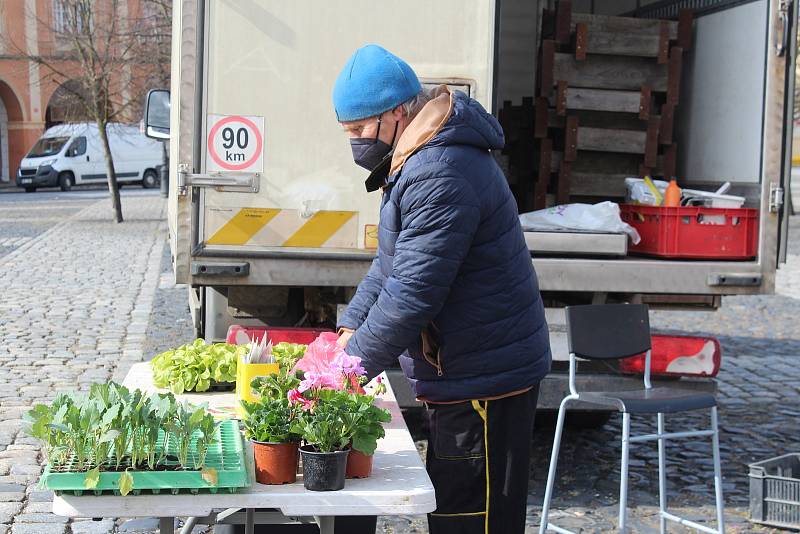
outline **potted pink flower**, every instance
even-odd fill
[[[304,409],[292,430],[302,436],[305,444],[300,450],[303,460],[305,485],[309,489],[321,490],[342,489],[348,464],[352,476],[358,478],[367,477],[371,470],[372,458],[377,442],[384,434],[382,424],[391,420],[388,411],[374,406],[374,395],[366,395],[361,385],[366,374],[359,357],[348,355],[336,342],[336,334],[329,333],[322,335],[310,345],[302,359],[298,361],[293,370],[303,372],[304,379],[294,393],[290,392],[290,401],[302,404]],[[386,388],[380,383],[376,391]]]

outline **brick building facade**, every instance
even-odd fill
[[[47,127],[61,122],[89,119],[72,114],[68,117],[64,107],[63,88],[71,82],[62,76],[58,80],[44,67],[27,58],[31,56],[43,56],[60,71],[68,74],[78,66],[70,60],[70,44],[60,40],[56,31],[66,23],[63,0],[0,0],[0,184],[14,181],[19,163]],[[139,66],[127,64],[123,66],[116,82],[130,99],[139,99],[146,88],[140,82],[146,76],[139,76]],[[119,9],[127,13],[127,20],[141,18],[149,6],[147,0],[119,0]],[[122,119],[133,122],[138,120],[137,109],[134,105]],[[149,65],[140,70],[152,70]]]

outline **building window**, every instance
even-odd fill
[[[6,17],[4,3],[0,1],[0,36],[5,35],[4,29],[5,25],[5,15]],[[0,52],[4,52],[4,39],[0,37]]]
[[[141,7],[142,11],[141,19],[139,21],[141,27],[138,33],[139,41],[143,43],[153,43],[158,44],[169,40],[171,29],[171,10],[158,2],[150,0],[142,3]]]
[[[80,8],[76,5],[70,5],[64,0],[53,0],[53,30],[58,34],[68,34],[75,33],[79,34],[83,31],[85,14],[80,12]]]
[[[63,3],[59,0],[54,0],[53,7],[53,27],[54,31],[61,33],[65,33],[68,27],[66,9]]]

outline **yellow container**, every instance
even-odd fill
[[[264,376],[278,374],[280,366],[276,363],[256,363],[252,364],[244,363],[240,361],[237,366],[237,374],[235,394],[237,408],[240,414],[243,413],[240,402],[243,400],[250,402],[254,402],[258,400],[258,395],[254,393],[251,387],[251,383],[254,378]]]

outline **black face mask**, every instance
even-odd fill
[[[393,150],[393,146],[397,132],[399,122],[395,122],[395,128],[391,143],[390,145],[378,139],[380,131],[381,121],[378,117],[378,129],[375,138],[356,138],[350,139],[351,148],[353,155],[354,162],[361,167],[371,172],[375,170],[379,165]]]

